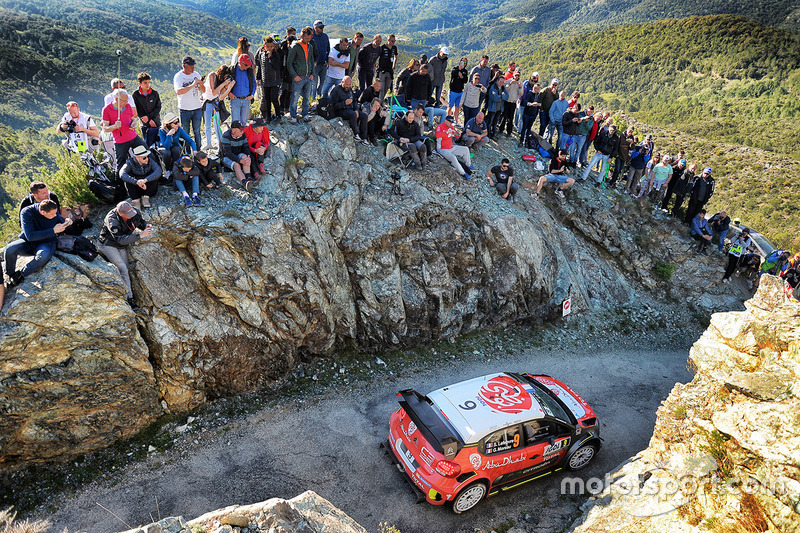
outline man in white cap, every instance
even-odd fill
[[[142,207],[150,207],[150,197],[155,195],[158,190],[158,181],[162,173],[161,166],[150,158],[151,152],[145,147],[140,145],[133,148],[133,156],[129,158],[120,171],[120,177],[125,184],[127,192],[131,199],[131,204],[138,209]]]
[[[141,239],[149,237],[152,233],[152,224],[146,224],[139,211],[126,201],[122,201],[105,216],[98,240],[99,244],[98,249],[106,259],[117,267],[127,291],[127,301],[134,311],[138,310],[133,298],[129,272],[128,246]]]
[[[447,68],[449,49],[447,46],[440,48],[439,52],[431,59],[429,61],[429,75],[431,78],[433,91],[434,105],[437,105],[441,94],[445,79]]]

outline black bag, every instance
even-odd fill
[[[112,182],[95,179],[90,179],[88,185],[90,190],[100,201],[106,204],[113,204],[123,197],[118,187],[115,186]]]
[[[323,97],[318,100],[316,109],[316,113],[324,119],[329,120],[336,117],[331,100],[327,97]]]
[[[84,259],[91,262],[97,257],[98,251],[94,244],[86,237],[66,235],[58,235],[57,250],[62,252],[74,254],[78,255]]]

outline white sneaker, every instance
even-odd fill
[[[560,189],[556,189],[555,193],[557,197],[562,198],[560,199],[565,199],[565,196],[562,190],[559,188]]]
[[[298,125],[298,121],[296,117],[291,117],[289,120],[290,124],[296,125],[297,123]]]
[[[362,140],[360,136],[361,135],[356,134],[354,137],[354,138],[357,142],[361,142]]]

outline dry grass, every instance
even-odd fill
[[[761,533],[769,530],[769,523],[765,515],[763,507],[761,505],[752,494],[743,493],[740,502],[740,511],[732,524],[727,522],[714,529],[716,533]]]
[[[689,525],[698,526],[703,521],[704,515],[703,509],[697,498],[691,499],[691,501],[677,509],[678,515],[686,521]]]
[[[32,521],[27,520],[21,521],[16,520],[16,513],[10,508],[0,512],[0,533],[45,533],[49,528],[51,524],[47,521]]]

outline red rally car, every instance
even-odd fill
[[[511,373],[495,373],[438,389],[424,396],[409,388],[398,393],[401,408],[391,415],[388,440],[384,445],[400,471],[406,474],[420,497],[437,506],[451,502],[454,513],[462,513],[474,507],[485,497],[563,469],[578,470],[589,464],[601,446],[598,421],[592,408],[565,384],[548,376]]]

